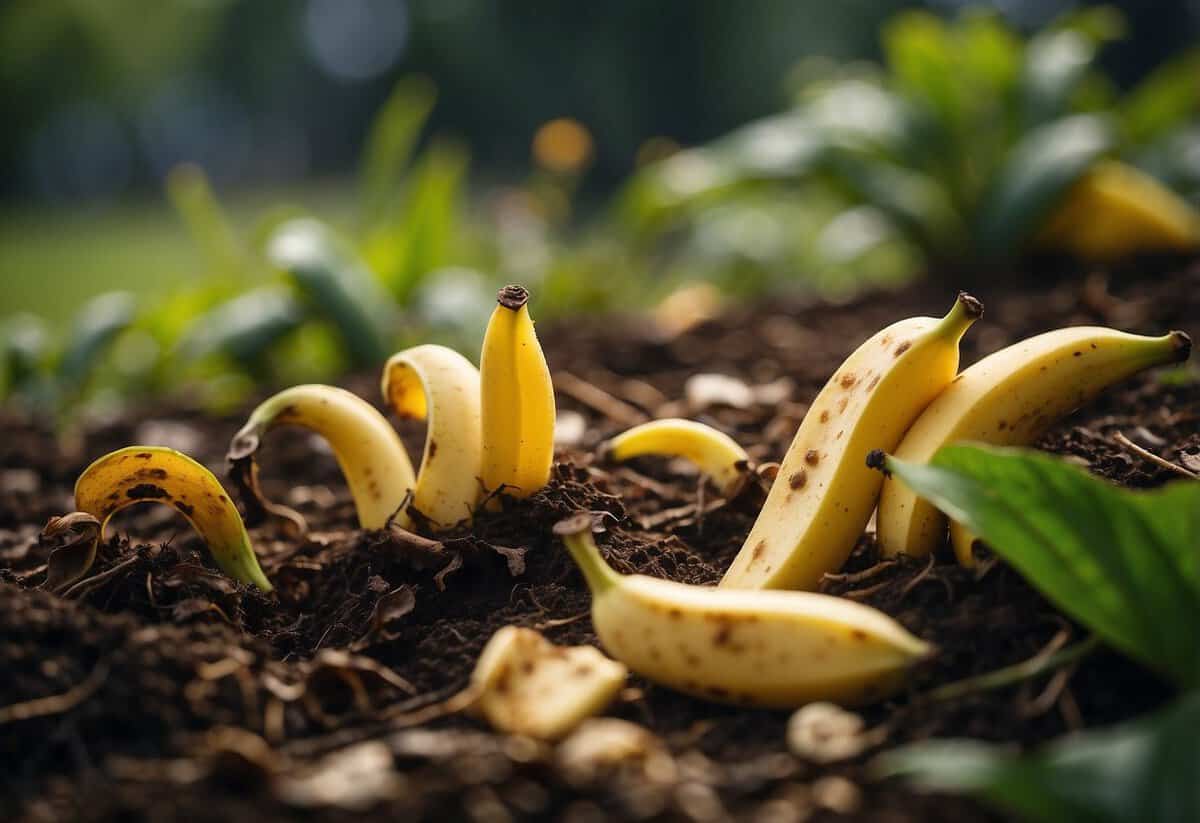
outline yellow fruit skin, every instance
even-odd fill
[[[1034,442],[1049,426],[1111,385],[1149,367],[1188,358],[1191,343],[1181,331],[1158,337],[1139,336],[1101,327],[1072,327],[1038,335],[998,351],[963,371],[917,420],[892,453],[903,461],[927,463],[942,446],[965,440],[1001,445],[1020,445]],[[885,555],[925,556],[940,544],[945,535],[946,519],[934,506],[917,497],[901,481],[888,477],[884,482],[877,515],[877,538]],[[969,558],[969,543],[958,547]]]
[[[571,732],[584,720],[602,711],[609,705],[626,682],[628,673],[625,666],[605,656],[593,646],[555,646],[533,629],[506,625],[495,633],[482,651],[471,679],[472,687],[480,693],[474,711],[483,716],[497,729],[545,740],[556,740]]]
[[[931,649],[881,612],[847,600],[808,592],[755,592],[692,586],[641,576],[629,576],[594,597],[592,618],[603,647],[614,657],[647,678],[680,691],[711,700],[764,707],[791,708],[816,700],[827,700],[849,706],[868,703],[886,696],[902,684],[910,667]]]
[[[502,289],[486,332],[481,354],[483,482],[488,492],[502,488],[505,494],[519,498],[527,497],[548,484],[553,461],[556,408],[552,380],[528,310],[528,293],[520,286],[509,286]]]
[[[1184,200],[1153,178],[1133,167],[1111,160],[1098,162],[1075,184],[1047,220],[1036,242],[1042,248],[1065,251],[1087,260],[1112,261],[1140,252],[1165,251],[1188,251],[1200,248],[1200,214]]]
[[[267,399],[254,410],[247,423],[234,439],[230,454],[251,454],[256,450],[266,432],[278,425],[297,425],[313,431],[327,440],[345,477],[356,507],[360,526],[367,529],[382,529],[416,484],[411,462],[396,432],[384,416],[366,401],[338,387],[311,384],[289,388]],[[398,521],[402,524],[406,521],[401,513]]]
[[[982,306],[970,296],[962,295],[944,319],[913,318],[895,323],[866,341],[845,361],[814,400],[785,457],[765,503],[744,544],[720,583],[721,587],[771,589],[814,589],[824,574],[840,569],[863,531],[875,506],[883,477],[866,466],[866,455],[873,449],[893,450],[911,423],[952,380],[958,367],[960,338],[982,312]]]
[[[92,515],[101,523],[98,541],[103,539],[103,528],[114,513],[128,506],[140,503],[159,503],[171,506],[184,515],[204,540],[218,565],[233,578],[254,584],[264,591],[271,591],[272,587],[262,571],[245,530],[241,516],[216,477],[205,467],[183,453],[163,447],[147,446],[130,446],[105,455],[89,465],[79,477],[75,487],[75,505],[77,510]]]
[[[849,600],[808,592],[752,591],[688,585],[639,575],[619,575],[603,560],[591,534],[591,516],[583,514],[557,524],[555,529],[582,572],[593,597],[592,622],[604,648],[616,659],[644,677],[671,688],[708,699],[737,704],[781,708],[797,706],[815,700],[829,700],[848,705],[866,703],[884,696],[899,686],[911,666],[931,653],[931,648],[882,612]]]
[[[385,399],[400,417],[427,421],[427,432],[424,451],[410,508],[416,510],[437,528],[446,529],[471,520],[481,495],[481,405],[479,372],[465,357],[444,346],[425,344],[396,353],[387,361],[382,380],[382,391]]]
[[[750,463],[749,455],[728,435],[702,423],[678,418],[667,418],[653,421],[635,426],[611,439],[607,444],[606,453],[610,459],[619,462],[650,454],[685,458],[698,466],[727,496],[731,496],[745,481]]]

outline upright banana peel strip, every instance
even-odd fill
[[[436,528],[446,529],[471,520],[483,492],[480,481],[482,461],[480,373],[465,357],[444,346],[425,344],[404,350],[392,356],[385,365],[381,387],[385,400],[399,417],[427,421],[427,435],[416,484],[407,512],[411,516],[413,509]]]
[[[110,453],[93,462],[78,478],[75,488],[76,513],[50,521],[45,532],[50,537],[66,529],[83,527],[81,538],[90,542],[86,563],[77,564],[71,577],[47,581],[48,586],[60,590],[81,577],[91,565],[105,526],[115,512],[137,503],[158,503],[171,506],[184,515],[204,540],[218,565],[234,579],[254,584],[265,592],[273,589],[261,570],[239,513],[216,477],[202,465],[186,455],[168,448],[151,446],[131,446]]]
[[[249,492],[247,505],[257,504],[272,513],[303,523],[299,514],[266,500],[259,489],[255,457],[267,432],[279,425],[297,425],[319,434],[329,442],[353,497],[361,528],[381,529],[397,511],[416,485],[413,468],[399,437],[387,419],[366,401],[343,389],[325,385],[300,385],[280,392],[260,404],[231,442],[228,458],[242,488]]]
[[[509,285],[499,291],[497,304],[488,325],[481,352],[480,373],[482,400],[482,482],[489,493],[499,491],[517,498],[527,497],[548,484],[553,459],[556,410],[552,380],[528,310],[529,292],[521,286]]]
[[[872,449],[896,446],[914,420],[954,378],[959,362],[959,340],[982,313],[982,303],[962,293],[949,313],[940,320],[926,317],[912,318],[890,325],[862,344],[838,369],[812,403],[784,459],[764,505],[747,538],[719,585],[734,588],[815,588],[824,573],[836,571],[844,563],[864,529],[876,504],[882,478],[865,466],[865,457]]]
[[[1101,393],[1104,389],[1150,367],[1187,360],[1192,343],[1185,333],[1177,331],[1158,337],[1139,336],[1101,327],[1075,327],[1056,330],[1026,339],[994,353],[963,371],[923,412],[892,452],[903,461],[927,463],[942,446],[965,440],[1001,445],[1026,445],[1032,443],[1055,422]],[[877,515],[877,538],[885,555],[906,554],[919,557],[926,555],[944,539],[947,518],[931,504],[919,498],[897,478],[884,479]],[[971,536],[961,530],[955,530],[956,553],[961,563],[971,564]]]
[[[694,586],[638,575],[619,575],[603,560],[592,536],[593,518],[585,513],[556,524],[555,529],[582,572],[592,595],[592,622],[605,651],[640,675],[674,689],[718,702],[778,708],[794,707],[819,699],[847,705],[870,703],[901,687],[911,666],[929,656],[932,649],[882,612],[850,600],[809,592],[743,590]]]
[[[643,455],[655,455],[685,458],[693,463],[720,488],[724,497],[729,500],[740,491],[749,477],[751,469],[750,457],[740,445],[725,433],[699,422],[676,418],[666,418],[637,425],[612,438],[602,449],[603,455],[619,463]]]

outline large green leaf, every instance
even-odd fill
[[[977,249],[987,257],[1002,258],[1018,255],[1042,221],[1075,181],[1101,156],[1113,146],[1113,131],[1107,119],[1097,115],[1074,115],[1053,121],[1026,134],[1010,151],[980,203],[977,225]]]
[[[1061,460],[1034,451],[967,445],[943,447],[928,466],[887,458],[885,467],[917,493],[980,536],[1058,607],[1094,631],[1108,643],[1186,687],[1200,686],[1200,482],[1182,481],[1152,492],[1123,490]]]
[[[417,76],[400,79],[372,124],[363,152],[360,175],[360,193],[362,218],[365,225],[371,226],[386,218],[400,191],[400,178],[411,157],[418,138],[431,112],[436,99],[436,89],[427,78]]]
[[[1019,756],[1007,748],[968,741],[937,741],[910,745],[885,754],[876,763],[877,772],[884,776],[903,776],[930,790],[975,794],[1028,820],[1050,823],[1193,823],[1200,817],[1200,692],[1192,692],[1168,709],[1153,716],[1113,728],[1066,737],[1031,755]]]
[[[364,263],[322,222],[309,218],[299,218],[282,223],[267,241],[267,255],[273,265],[288,272],[315,311],[329,319],[340,334],[347,353],[357,366],[377,365],[389,352],[389,345],[393,332],[395,307],[391,298]]]

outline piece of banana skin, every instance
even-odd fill
[[[807,592],[739,590],[687,585],[640,575],[619,575],[604,562],[592,537],[592,516],[585,513],[561,522],[554,527],[582,571],[593,596],[592,623],[606,651],[635,672],[655,682],[701,698],[740,705],[789,709],[819,699],[850,706],[871,703],[901,688],[912,666],[932,655],[932,647],[910,633],[884,613],[850,600]]]

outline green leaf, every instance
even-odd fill
[[[934,741],[902,747],[880,757],[873,766],[883,777],[905,777],[928,790],[974,794],[1027,820],[1049,823],[1191,823],[1200,817],[1200,692],[1192,692],[1164,711],[1153,716],[1101,731],[1091,731],[1064,738],[1023,757],[1006,748],[968,741]]]
[[[300,325],[304,318],[304,310],[287,290],[278,286],[264,286],[222,303],[196,318],[180,344],[180,351],[186,359],[195,359],[222,353],[238,363],[246,364],[258,361],[269,348]]]
[[[1066,192],[1069,186],[1114,144],[1114,135],[1107,119],[1096,115],[1074,115],[1053,121],[1026,134],[1010,151],[980,203],[976,229],[978,250],[986,257],[1001,258],[1017,256],[1040,223]]]
[[[81,388],[112,342],[133,323],[137,309],[133,295],[125,292],[110,292],[91,299],[78,312],[72,324],[72,331],[58,364],[57,372],[67,385],[75,389]]]
[[[1130,142],[1141,143],[1167,133],[1200,114],[1200,48],[1187,51],[1161,64],[1126,96],[1121,105],[1119,114],[1124,134]]]
[[[247,262],[246,250],[235,234],[230,219],[213,191],[206,175],[200,167],[190,164],[183,164],[172,169],[167,177],[166,186],[168,198],[185,225],[193,240],[207,257],[215,270],[226,275],[236,276],[245,270]]]
[[[377,365],[388,354],[394,319],[394,303],[362,261],[320,221],[301,217],[281,224],[267,241],[267,255],[273,265],[288,272],[315,311],[329,319],[341,336],[345,350],[355,364],[362,366]]]
[[[461,223],[459,219],[460,201],[469,163],[469,154],[459,143],[442,140],[434,142],[418,161],[412,173],[412,182],[406,194],[402,211],[391,220],[383,223],[366,239],[364,255],[372,269],[380,273],[382,280],[401,304],[406,304],[414,290],[431,271],[454,262],[453,258],[463,240]]]
[[[1182,687],[1200,686],[1200,483],[1185,480],[1154,491],[1126,491],[1063,461],[1035,451],[968,445],[943,447],[928,466],[887,458],[885,467],[917,493],[980,536],[1050,600],[1120,651],[1165,675]]]
[[[1045,31],[1031,39],[1027,49],[1020,83],[1023,120],[1026,127],[1032,127],[1068,113],[1072,97],[1095,62],[1097,51],[1096,41],[1073,29]]]
[[[426,77],[417,76],[400,79],[372,124],[364,147],[360,173],[360,206],[364,225],[370,227],[387,217],[399,194],[401,176],[411,157],[418,138],[427,121],[436,100],[436,88]]]

